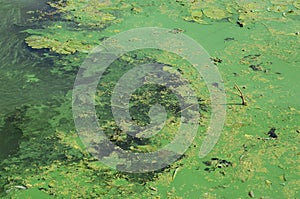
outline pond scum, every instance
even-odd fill
[[[154,151],[171,140],[179,124],[176,101],[167,90],[150,85],[135,92],[131,104],[131,114],[142,124],[149,122],[147,115],[150,105],[162,95],[168,111],[168,120],[162,134],[152,139],[140,141],[129,138],[125,133],[118,130],[111,113],[108,109],[112,90],[124,70],[128,70],[143,63],[162,63],[176,68],[186,77],[197,90],[197,95],[201,109],[201,124],[196,138],[186,154],[171,165],[159,171],[142,174],[123,173],[106,167],[85,151],[78,137],[72,117],[71,102],[72,90],[65,96],[48,101],[41,105],[29,104],[16,108],[15,112],[7,115],[1,121],[2,129],[8,126],[20,134],[18,150],[0,162],[0,195],[5,198],[255,198],[299,198],[300,177],[299,162],[300,104],[296,86],[297,78],[293,73],[299,73],[300,53],[300,2],[296,0],[231,1],[169,0],[160,1],[82,0],[54,0],[49,2],[47,11],[35,10],[27,13],[33,16],[28,23],[40,24],[33,28],[25,30],[27,50],[53,61],[51,72],[62,78],[69,76],[75,77],[78,68],[91,49],[100,44],[102,40],[117,33],[137,27],[154,26],[174,29],[174,34],[185,34],[189,35],[205,46],[214,59],[223,76],[227,97],[227,117],[222,136],[212,152],[207,157],[200,159],[198,154],[210,116],[208,92],[203,81],[189,64],[172,54],[155,50],[147,50],[127,53],[110,66],[97,91],[97,111],[100,123],[112,141],[126,149],[141,152]],[[246,97],[247,106],[242,106],[238,91],[234,87],[236,82]],[[277,137],[271,137],[268,133],[273,127]],[[145,96],[146,91],[151,94]]]

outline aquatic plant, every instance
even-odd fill
[[[72,0],[65,1],[63,0],[53,2],[49,2],[49,5],[54,8],[61,13],[63,18],[66,20],[75,22],[79,26],[84,26],[87,28],[95,27],[102,28],[106,26],[117,19],[114,15],[110,13],[118,8],[112,6],[114,5],[108,0],[103,1],[95,0],[84,1]]]
[[[299,3],[296,1],[274,1],[266,0],[258,2],[250,1],[216,1],[212,0],[210,1],[191,1],[185,2],[189,7],[190,16],[184,17],[185,20],[190,21],[198,22],[204,24],[205,20],[201,14],[199,16],[195,15],[194,10],[202,11],[205,16],[212,20],[220,20],[228,17],[230,22],[236,23],[238,21],[243,25],[270,20],[273,21],[282,21],[285,16],[290,15],[294,15],[299,14]]]
[[[204,14],[208,17],[212,19],[214,19],[218,20],[226,18],[230,16],[230,14],[225,10],[221,8],[215,7],[211,8],[205,8],[203,11]]]
[[[207,31],[201,23],[208,23],[217,30],[227,17],[232,24],[228,23],[221,35],[217,33],[211,35],[210,41],[221,41],[218,46],[208,47],[214,56],[212,60],[217,64],[226,80],[228,103],[228,115],[222,139],[208,157],[203,160],[198,158],[199,147],[206,131],[206,126],[210,115],[204,110],[199,118],[200,128],[196,140],[182,158],[163,170],[156,173],[132,175],[111,170],[86,153],[75,131],[72,119],[70,93],[66,96],[46,101],[44,105],[24,106],[12,114],[18,116],[16,120],[11,121],[23,134],[19,151],[1,163],[0,186],[4,194],[8,190],[7,197],[20,198],[37,195],[37,198],[45,196],[72,198],[121,198],[125,195],[129,198],[189,198],[200,197],[204,198],[229,197],[242,198],[250,196],[267,197],[295,198],[299,187],[299,176],[296,162],[299,127],[299,108],[295,107],[286,99],[294,99],[295,104],[298,99],[291,87],[287,90],[280,89],[288,83],[281,80],[292,72],[285,69],[289,63],[296,68],[299,58],[299,48],[297,3],[290,1],[265,1],[260,5],[251,1],[182,1],[178,0],[176,4],[182,4],[182,12],[177,11],[178,16],[171,15],[175,23],[179,16],[187,16],[186,21],[200,23],[196,25],[181,21],[183,25],[174,30],[174,34],[181,34],[183,28],[188,34],[194,31]],[[86,7],[88,1],[52,1],[52,5],[61,13],[63,20],[45,24],[43,28],[24,31],[30,35],[25,42],[34,49],[49,49],[47,56],[62,54],[56,57],[54,70],[68,71],[78,66],[92,47],[99,44],[100,40],[111,33],[129,28],[128,24],[113,27],[105,33],[104,29],[119,19],[106,20],[105,24],[98,22],[91,16],[85,15],[82,19],[80,11],[89,10],[102,17],[107,13],[116,17],[115,7],[120,5],[113,3],[104,8],[97,7],[99,2],[93,1],[96,8]],[[195,70],[179,57],[166,52],[158,52],[142,53],[134,52],[130,55],[125,55],[110,67],[100,83],[95,99],[100,123],[111,140],[134,152],[146,152],[153,151],[160,147],[173,136],[179,124],[174,113],[162,134],[150,140],[130,140],[125,132],[119,130],[109,110],[111,92],[122,72],[145,62],[163,63],[176,69],[195,87],[199,103],[209,104],[209,97],[205,90],[206,86]],[[153,94],[149,95],[144,91],[156,91],[150,86],[141,88],[133,94],[130,111],[135,119],[142,124],[148,123],[147,111],[150,103],[159,98]],[[135,27],[137,22],[148,25],[143,18],[138,18],[150,11],[155,12],[160,2],[145,4],[140,1],[130,7],[143,9],[126,10],[128,15],[140,15],[131,21]],[[240,95],[244,95],[249,106],[235,106],[241,104],[238,91],[234,89],[234,81],[239,84]],[[168,106],[176,113],[176,106],[171,106],[170,102],[176,101],[166,92],[162,92]],[[267,132],[276,124],[278,139],[269,139]],[[161,15],[154,16],[165,8],[170,2],[165,2],[157,13],[152,14],[155,24],[161,19]],[[250,28],[245,30],[236,25],[237,20]],[[280,63],[278,56],[286,61]],[[169,25],[168,21],[158,25]],[[19,189],[15,187],[25,187],[28,189]],[[288,12],[292,7],[294,12]],[[201,101],[202,96],[206,101]]]
[[[59,54],[71,54],[76,52],[76,48],[70,46],[69,42],[62,43],[54,39],[51,39],[46,37],[34,35],[33,35],[26,38],[25,41],[28,45],[34,49],[41,49],[45,48],[46,49],[50,49],[50,51],[55,52]]]
[[[56,9],[56,13],[60,13],[61,17],[60,21],[46,26],[42,29],[29,29],[25,31],[31,35],[24,40],[28,45],[34,49],[48,49],[52,52],[66,55],[78,52],[85,53],[89,52],[92,48],[100,43],[99,38],[100,40],[99,32],[96,30],[102,29],[108,26],[113,22],[118,22],[117,18],[112,14],[117,8],[112,6],[111,1],[100,1],[96,0],[86,1],[80,1],[74,0],[66,1],[60,0],[58,1],[49,2],[50,6]]]

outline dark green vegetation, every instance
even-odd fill
[[[299,171],[300,96],[298,78],[300,71],[300,1],[265,0],[261,1],[188,1],[182,0],[144,1],[53,0],[48,5],[32,0],[28,2],[19,1],[13,2],[0,1],[1,17],[1,68],[0,157],[0,196],[10,198],[179,198],[299,198]],[[201,44],[209,53],[222,74],[227,94],[227,118],[222,135],[214,149],[206,158],[199,159],[198,154],[209,120],[209,95],[204,82],[187,63],[170,53],[153,51],[132,52],[124,56],[111,66],[99,84],[96,100],[99,104],[96,108],[100,121],[110,139],[126,149],[142,152],[153,151],[172,139],[173,133],[178,125],[178,113],[176,101],[168,90],[150,85],[141,88],[135,92],[131,102],[131,113],[142,126],[148,122],[147,112],[150,105],[156,103],[157,97],[164,96],[170,122],[159,136],[142,142],[130,139],[127,135],[117,129],[109,109],[110,96],[114,85],[125,71],[144,63],[162,63],[172,66],[182,73],[197,90],[202,115],[197,136],[190,148],[182,158],[163,170],[152,173],[140,174],[131,174],[118,172],[103,165],[85,151],[78,137],[74,126],[71,107],[72,85],[78,69],[90,50],[107,37],[129,29],[147,26],[170,28],[176,34],[187,34]],[[247,100],[247,106],[241,105],[240,93],[235,87],[236,82]],[[150,91],[150,95],[145,96],[145,90]]]

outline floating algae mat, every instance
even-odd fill
[[[261,1],[217,1],[213,0],[205,1],[165,0],[161,1],[79,0],[55,0],[48,2],[31,0],[14,2],[0,1],[2,19],[0,27],[1,40],[0,65],[1,70],[0,127],[0,197],[5,198],[299,198],[300,176],[299,158],[300,114],[300,89],[298,82],[300,71],[300,5],[298,1],[265,0]],[[172,80],[176,85],[182,78],[187,80],[194,89],[200,116],[195,138],[186,151],[175,161],[158,170],[144,173],[123,172],[121,167],[131,166],[119,164],[119,169],[113,169],[102,163],[87,151],[75,128],[72,110],[72,88],[77,74],[83,62],[98,63],[98,59],[89,56],[89,52],[97,46],[104,50],[105,40],[119,33],[141,27],[167,28],[172,36],[187,35],[202,46],[210,55],[210,62],[221,72],[226,95],[226,119],[220,138],[210,153],[204,157],[199,158],[199,152],[205,139],[212,113],[209,88],[194,66],[178,55],[159,49],[136,49],[126,53],[116,59],[103,72],[93,99],[99,126],[111,142],[126,151],[143,154],[154,152],[172,142],[181,123],[185,121],[179,100],[171,89],[151,83],[151,75],[143,80],[148,83],[132,91],[128,105],[128,112],[137,126],[146,127],[155,113],[165,120],[162,128],[150,138],[144,138],[142,134],[129,135],[122,123],[115,120],[111,99],[120,79],[129,71],[136,70],[144,64],[162,65],[165,72],[170,72]],[[115,154],[108,151],[98,150],[102,157],[113,158]],[[166,114],[157,114],[152,107],[163,106]],[[77,100],[84,104],[89,103],[86,96],[80,96]],[[93,71],[84,71],[82,77],[93,77]],[[212,85],[217,89],[222,89],[220,82]],[[80,118],[88,118],[90,114],[82,114]],[[178,89],[182,95],[186,91]],[[158,75],[153,78],[164,79]]]

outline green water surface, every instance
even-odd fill
[[[0,72],[0,92],[0,196],[4,198],[279,198],[299,198],[300,176],[299,158],[300,112],[300,87],[298,82],[300,73],[300,1],[265,0],[260,2],[250,1],[184,1],[114,1],[78,0],[52,1],[51,7],[44,1],[35,0],[25,1],[4,1],[0,0]],[[99,84],[96,100],[98,104],[96,108],[99,122],[113,141],[128,150],[147,153],[170,141],[174,134],[178,119],[173,104],[168,114],[175,123],[164,128],[162,135],[142,143],[131,140],[123,133],[118,130],[110,111],[110,98],[114,84],[125,71],[147,61],[167,64],[182,71],[196,88],[200,106],[201,120],[197,135],[193,143],[183,156],[171,165],[159,171],[139,174],[124,173],[110,168],[100,163],[86,151],[78,136],[73,122],[71,98],[73,85],[78,68],[86,57],[89,50],[100,44],[103,39],[120,32],[141,27],[157,27],[180,30],[178,34],[186,34],[203,46],[212,58],[222,60],[216,63],[225,84],[227,103],[227,112],[225,124],[220,138],[213,150],[201,160],[198,155],[210,118],[209,103],[209,93],[202,78],[193,76],[195,71],[183,61],[165,52],[143,51],[126,55],[111,66]],[[148,123],[147,111],[152,97],[142,95],[143,90],[135,92],[131,113],[141,124]],[[243,105],[235,84],[239,86],[246,98],[247,106]],[[267,134],[271,128],[276,128],[277,138],[272,138]],[[175,99],[166,97],[166,106]]]

